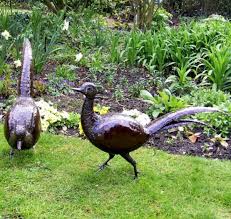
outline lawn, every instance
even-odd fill
[[[131,154],[137,161],[142,173],[138,180],[133,180],[133,168],[121,158],[117,157],[111,161],[110,167],[101,172],[97,172],[97,166],[106,159],[107,155],[91,145],[88,141],[72,137],[56,136],[49,134],[43,134],[35,150],[17,153],[13,159],[9,159],[9,148],[3,136],[2,126],[0,126],[0,169],[1,173],[0,184],[0,218],[127,218],[231,218],[231,161],[210,160],[192,157],[171,155],[154,149],[142,148]]]

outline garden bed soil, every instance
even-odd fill
[[[231,160],[231,140],[227,141],[228,145],[228,147],[227,148],[223,146],[218,142],[212,142],[210,137],[209,137],[205,134],[201,134],[201,135],[195,143],[192,143],[187,136],[178,131],[178,132],[169,133],[167,132],[163,132],[162,134],[158,134],[154,136],[149,140],[148,145],[155,148],[165,151],[172,154],[177,154],[203,157],[217,159],[226,159]]]
[[[115,72],[113,76],[113,80],[109,81],[110,74],[102,73],[91,73],[88,68],[81,67],[75,70],[77,81],[68,83],[71,86],[77,87],[86,82],[93,82],[98,86],[100,90],[100,94],[96,98],[94,103],[110,107],[110,111],[115,112],[119,112],[125,109],[136,109],[143,112],[147,111],[149,105],[138,98],[139,94],[138,92],[135,98],[131,91],[132,87],[141,86],[145,89],[151,90],[151,94],[156,92],[155,85],[151,76],[147,73],[145,69],[141,68],[129,69],[118,68]],[[68,95],[56,97],[55,96],[45,95],[44,99],[57,103],[60,110],[73,111],[80,112],[82,104],[83,96],[77,93],[73,93]],[[45,67],[40,77],[36,77],[36,80],[40,80],[44,82],[48,81],[47,77],[50,73],[54,72],[58,64],[54,62],[49,62]],[[120,92],[121,96],[119,97],[115,95],[115,92]]]

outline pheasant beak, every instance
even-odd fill
[[[83,90],[80,88],[82,87],[78,88],[72,88],[72,90],[83,93]]]

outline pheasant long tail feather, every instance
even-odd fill
[[[169,129],[181,126],[185,126],[193,123],[195,124],[204,125],[202,126],[207,126],[213,129],[209,124],[196,120],[178,120],[178,121],[171,123],[165,126],[156,132],[161,132]]]
[[[24,40],[23,49],[23,67],[20,81],[19,82],[19,96],[26,97],[30,97],[32,92],[32,88],[33,82],[31,69],[32,55],[32,50],[30,41],[27,39]]]
[[[184,109],[183,109],[173,113],[168,114],[154,122],[149,125],[148,125],[147,129],[150,135],[154,134],[160,130],[164,127],[166,127],[175,121],[176,122],[182,117],[204,112],[221,112],[221,111],[215,108],[209,107],[189,107]]]

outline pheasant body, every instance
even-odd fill
[[[15,149],[19,150],[23,150],[32,148],[37,142],[39,138],[41,130],[41,124],[39,112],[38,108],[34,101],[31,97],[32,89],[32,74],[30,68],[32,57],[32,51],[30,42],[26,39],[24,42],[23,51],[23,68],[20,80],[19,81],[19,87],[18,96],[15,103],[12,107],[7,113],[5,118],[4,129],[5,138],[11,147],[12,148],[11,153],[11,157],[14,153]]]
[[[215,112],[220,111],[214,108],[206,107],[189,107],[170,114],[166,115],[159,119],[150,123],[148,126],[144,127],[137,121],[133,118],[129,116],[122,114],[116,114],[100,116],[93,112],[94,99],[97,93],[97,89],[93,83],[85,83],[79,88],[72,88],[75,90],[82,93],[86,96],[84,102],[82,109],[81,116],[81,121],[84,133],[93,145],[105,152],[109,153],[109,159],[104,162],[100,167],[102,170],[107,165],[109,160],[110,160],[117,154],[121,155],[125,159],[134,166],[135,179],[138,173],[135,160],[131,157],[129,153],[137,149],[143,145],[151,136],[158,132],[168,129],[172,127],[176,127],[180,125],[186,125],[190,123],[196,123],[205,125],[205,123],[195,120],[180,120],[181,117],[195,114],[199,112]]]

